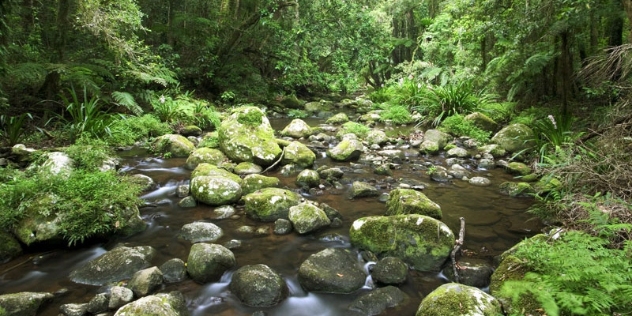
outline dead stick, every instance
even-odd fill
[[[280,156],[279,159],[270,166],[261,172],[263,174],[267,172],[273,168],[279,163],[280,163],[283,158],[287,147],[284,147]]]
[[[454,277],[456,283],[459,283],[459,275],[458,275],[456,259],[455,257],[457,252],[459,251],[461,246],[463,245],[464,239],[465,225],[465,221],[464,217],[460,217],[460,228],[459,237],[455,244],[455,245],[451,253],[451,258],[453,266]]]

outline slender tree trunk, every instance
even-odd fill
[[[623,7],[629,22],[628,25],[628,43],[632,43],[632,0],[622,0]]]

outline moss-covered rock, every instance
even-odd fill
[[[502,157],[506,155],[508,153],[507,152],[504,148],[497,144],[487,144],[489,145],[484,145],[479,147],[478,149],[481,153],[485,154],[489,154],[496,158]]]
[[[359,159],[363,151],[363,146],[361,142],[357,140],[349,139],[345,139],[332,148],[327,151],[328,156],[334,160],[341,161],[348,161],[355,160]]]
[[[141,298],[122,307],[113,315],[117,316],[150,316],[187,316],[189,314],[184,297],[180,292],[172,292],[165,294],[163,293]]]
[[[151,145],[151,150],[154,152],[166,154],[169,153],[173,158],[178,157],[182,158],[187,157],[194,151],[195,145],[185,137],[181,135],[171,134],[167,134],[156,138]]]
[[[202,284],[219,280],[223,273],[236,265],[234,254],[228,249],[220,245],[204,243],[196,243],[191,248],[187,261],[187,271],[191,278],[195,281]]]
[[[445,224],[431,217],[414,214],[408,215],[382,216],[373,216],[361,218],[355,221],[350,228],[350,238],[353,245],[361,249],[372,251],[373,253],[397,257],[401,259],[417,271],[438,271],[449,256],[455,242],[454,234]]]
[[[551,176],[545,176],[538,180],[533,186],[534,191],[538,194],[544,194],[554,190],[560,189],[563,185],[561,181]]]
[[[128,282],[127,286],[134,293],[135,297],[143,297],[156,290],[163,282],[163,275],[159,268],[155,266],[149,268],[141,270],[136,272]]]
[[[373,268],[371,272],[374,281],[384,284],[395,284],[395,285],[403,283],[406,279],[408,274],[408,267],[400,258],[392,257],[385,257],[378,261]]]
[[[213,242],[217,240],[223,236],[223,232],[221,228],[216,225],[212,223],[206,222],[196,222],[192,223],[186,224],[182,227],[181,237],[193,243],[202,242]]]
[[[28,202],[27,215],[21,221],[16,224],[13,230],[14,235],[23,243],[27,245],[40,242],[59,242],[63,240],[62,232],[60,227],[62,219],[61,214],[55,211],[54,207],[60,200],[59,196],[52,194],[44,194],[33,200]]]
[[[492,295],[500,301],[507,314],[511,316],[515,312],[525,315],[544,315],[542,308],[533,295],[529,293],[522,295],[515,300],[512,299],[511,295],[503,294],[501,291],[503,284],[508,281],[513,281],[522,280],[527,272],[530,272],[524,266],[520,259],[510,254],[506,254],[501,262],[492,275],[489,290]]]
[[[428,198],[425,194],[411,189],[395,189],[390,192],[386,205],[387,209],[385,215],[389,216],[394,215],[419,214],[429,216],[440,220],[442,217],[441,207],[436,203]]]
[[[482,113],[478,112],[474,112],[464,117],[464,119],[471,122],[477,127],[485,131],[494,132],[498,129],[498,123],[497,123],[486,115]]]
[[[437,145],[439,150],[443,149],[450,141],[452,138],[449,134],[439,130],[434,129],[430,129],[425,132],[424,137],[424,141],[428,141],[435,142]]]
[[[193,170],[191,174],[191,178],[193,179],[199,176],[221,177],[228,178],[236,182],[241,183],[241,178],[238,176],[227,170],[208,163],[201,163]]]
[[[89,262],[83,266],[71,272],[70,278],[73,282],[91,285],[102,285],[123,280],[128,279],[136,272],[150,266],[150,262],[156,252],[154,248],[147,246],[140,246],[138,247],[118,247]]]
[[[329,124],[338,125],[343,124],[347,122],[349,122],[349,117],[344,113],[338,113],[327,119],[326,123]]]
[[[276,187],[279,185],[279,179],[275,177],[270,177],[258,174],[251,174],[244,177],[242,181],[243,183],[242,187],[242,191],[243,195],[247,195],[263,188]]]
[[[420,153],[428,154],[437,154],[440,150],[441,148],[437,142],[429,140],[425,140],[420,144],[419,149]]]
[[[201,136],[203,132],[203,131],[200,127],[193,125],[189,125],[184,127],[178,132],[182,135],[187,137],[190,136]]]
[[[16,257],[22,253],[22,248],[20,244],[12,234],[8,232],[4,231],[0,231],[0,263],[8,261]]]
[[[271,165],[281,153],[281,149],[275,141],[274,132],[265,114],[261,109],[251,106],[245,106],[234,109],[228,118],[224,120],[218,129],[218,139],[221,150],[232,160],[238,162],[246,161],[255,163],[265,166]]]
[[[366,277],[365,273],[359,266],[356,256],[347,250],[338,248],[329,248],[309,256],[301,265],[298,272],[298,280],[302,287],[308,291],[332,293],[350,293],[360,288],[364,285]]]
[[[350,189],[349,194],[351,198],[368,197],[374,197],[379,195],[379,192],[377,188],[369,183],[360,181],[354,181],[351,186]]]
[[[310,203],[300,203],[300,204],[290,207],[288,217],[295,229],[299,234],[303,234],[314,231],[322,227],[328,226],[331,222],[326,213],[318,207]]]
[[[245,203],[245,211],[248,216],[256,220],[267,222],[272,222],[280,218],[288,219],[289,210],[291,206],[299,205],[300,197],[301,196],[289,190],[277,188],[265,188],[246,195],[243,199]]]
[[[366,139],[369,145],[380,145],[380,146],[385,144],[388,142],[388,138],[385,132],[381,130],[373,129],[367,134]]]
[[[229,287],[231,292],[243,303],[248,306],[261,307],[272,306],[277,304],[287,297],[289,290],[283,278],[276,272],[266,265],[261,264],[244,266],[238,269],[232,276],[231,282]]]
[[[191,181],[191,194],[196,200],[209,205],[223,205],[233,203],[239,200],[242,195],[241,180],[238,182],[228,177],[214,176],[196,176]]]
[[[300,119],[294,119],[279,133],[283,136],[287,136],[295,138],[304,138],[308,137],[313,134],[313,129],[304,121]]]
[[[21,292],[17,293],[0,295],[0,315],[5,316],[33,316],[37,315],[37,312],[41,305],[53,299],[53,294],[41,292]]]
[[[349,310],[358,311],[363,315],[381,315],[387,308],[396,306],[408,298],[408,296],[402,291],[396,287],[392,286],[388,286],[376,289],[363,295],[350,304]]]
[[[238,175],[242,175],[257,174],[261,173],[263,171],[262,167],[256,164],[249,162],[241,162],[234,167],[233,172]]]
[[[213,148],[202,147],[194,150],[189,156],[186,161],[185,167],[190,170],[195,169],[199,164],[203,163],[207,163],[213,165],[218,165],[228,159],[220,150]]]
[[[504,316],[501,304],[492,296],[477,288],[455,283],[449,283],[441,286],[426,296],[422,301],[415,316],[432,316],[456,315]]]
[[[510,162],[507,166],[506,168],[508,173],[513,174],[511,175],[524,176],[529,175],[532,171],[530,167],[523,163],[519,162]]]
[[[506,151],[514,153],[534,147],[533,136],[534,134],[532,129],[525,125],[517,123],[509,125],[503,128],[490,139]]]
[[[499,185],[500,193],[514,197],[523,196],[529,196],[535,192],[533,188],[529,183],[523,182],[504,182]]]
[[[459,282],[462,284],[479,288],[483,288],[489,286],[490,279],[494,269],[486,260],[466,257],[462,257],[458,263],[458,270]],[[455,279],[453,265],[449,264],[443,269],[443,273],[449,280],[454,281]]]
[[[290,142],[285,148],[282,160],[282,164],[293,164],[301,168],[307,168],[312,166],[316,158],[315,153],[305,145],[297,141]]]

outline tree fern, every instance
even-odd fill
[[[114,91],[111,95],[117,105],[122,106],[129,110],[136,115],[141,115],[143,112],[142,108],[138,105],[133,96],[129,92]]]

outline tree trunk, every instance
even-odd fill
[[[624,8],[624,10],[629,22],[628,25],[628,43],[632,43],[632,0],[621,0]]]

